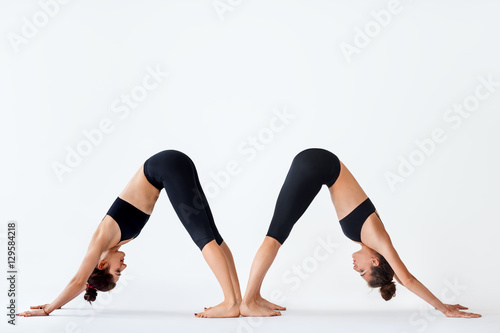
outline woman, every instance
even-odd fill
[[[401,284],[442,312],[448,317],[462,317],[475,318],[481,315],[459,311],[467,308],[457,305],[445,305],[438,299],[408,271],[396,252],[375,208],[353,176],[341,161],[331,152],[321,149],[306,149],[295,157],[278,197],[273,217],[267,234],[253,261],[247,288],[240,309],[241,316],[278,316],[285,308],[269,302],[261,297],[260,290],[262,282],[280,247],[287,238],[293,226],[306,210],[323,185],[327,185],[344,233],[348,238],[361,245],[361,250],[353,254],[353,269],[373,288],[379,287],[382,296],[386,301],[393,297],[396,289],[393,277]]]
[[[218,232],[207,201],[200,184],[195,166],[188,156],[175,150],[165,150],[149,158],[137,172],[113,204],[93,235],[85,257],[78,271],[60,295],[52,303],[38,306],[31,306],[31,310],[18,314],[22,316],[45,316],[69,302],[85,290],[84,298],[91,303],[96,299],[97,291],[108,291],[113,289],[120,276],[127,266],[124,262],[125,254],[119,250],[121,246],[137,237],[149,218],[162,188],[164,188],[177,214],[193,240],[200,249],[205,259],[215,275],[223,290],[224,300],[221,304],[194,315],[198,317],[238,317],[241,300],[240,287],[232,255],[228,247]]]

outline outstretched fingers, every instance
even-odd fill
[[[478,314],[467,312],[459,312],[459,315],[454,317],[465,318],[478,318],[483,317],[479,314]]]
[[[459,304],[455,304],[454,306],[461,318],[478,318],[483,317],[479,314],[478,314],[470,312],[460,311],[461,310],[467,310],[470,308],[461,305]]]

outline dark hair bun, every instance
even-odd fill
[[[109,273],[109,267],[101,270],[96,267],[88,278],[86,292],[83,298],[90,303],[96,300],[97,294],[97,290],[104,292],[112,290],[116,285],[113,279],[113,275]]]
[[[383,299],[387,301],[394,297],[396,292],[396,286],[394,282],[392,280],[391,282],[380,287],[380,292]]]
[[[87,287],[86,290],[86,292],[84,296],[84,299],[90,303],[91,303],[96,300],[97,295],[97,291],[95,289]]]

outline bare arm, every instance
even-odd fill
[[[108,248],[111,241],[112,240],[108,233],[104,232],[100,225],[93,236],[83,261],[75,275],[57,298],[52,303],[44,305],[30,307],[33,309],[39,309],[41,310],[26,311],[19,314],[21,316],[34,316],[50,314],[53,311],[61,307],[78,296],[81,292],[85,290],[87,281],[92,272],[99,262],[101,254]]]
[[[54,301],[44,308],[46,313],[51,313],[52,311],[61,307],[78,296],[82,292],[86,289],[87,280],[96,266],[98,262],[102,252],[90,246],[78,271],[58,297]]]
[[[394,274],[394,277],[399,284],[403,285],[403,284],[400,280],[396,274]]]
[[[473,318],[480,317],[480,315],[461,311],[459,310],[468,309],[460,305],[450,305],[444,304],[434,295],[419,281],[409,272],[396,251],[382,223],[378,219],[370,221],[367,226],[366,230],[362,230],[366,245],[376,251],[384,257],[390,265],[394,271],[396,280],[411,291],[448,317],[460,317]]]

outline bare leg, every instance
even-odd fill
[[[279,316],[281,313],[270,309],[266,306],[260,304],[257,302],[263,298],[260,295],[260,288],[267,272],[274,260],[281,245],[278,241],[271,237],[266,236],[253,261],[246,291],[242,302],[240,306],[240,312],[242,316]]]
[[[286,307],[281,306],[268,301],[261,296],[260,291],[262,283],[261,281],[261,283],[258,287],[259,292],[256,298],[256,303],[262,306],[266,307],[271,310],[275,310],[284,311],[286,310]],[[241,299],[239,299],[238,304],[241,305]],[[209,308],[205,308],[205,310],[211,309],[213,307],[207,307]],[[234,283],[233,286],[234,288]]]
[[[262,284],[262,280],[260,284],[258,287],[258,294],[256,298],[256,303],[272,310],[286,311],[286,307],[281,306],[268,301],[261,296],[260,292]]]
[[[220,247],[226,259],[229,269],[233,288],[236,298],[238,305],[241,304],[242,298],[240,286],[238,277],[233,257],[231,252],[229,248],[225,242],[221,243]]]
[[[228,266],[232,284],[237,304],[240,305],[242,300],[241,291],[240,286],[234,261],[232,254],[229,248],[225,242],[222,242],[221,246],[220,244],[220,249],[221,249],[225,257]],[[209,307],[204,309],[207,310],[214,308],[212,307]]]
[[[240,307],[240,313],[244,316],[268,316],[281,315],[274,309],[281,309],[281,307],[267,301],[260,296],[260,289],[262,282],[280,247],[289,235],[294,225],[300,218],[326,182],[334,181],[335,169],[339,167],[336,156],[329,152],[321,149],[307,149],[298,154],[294,159],[278,196],[273,216],[265,239],[258,251],[253,262],[246,292]]]
[[[201,313],[195,314],[198,318],[211,318],[234,317],[239,317],[239,306],[233,286],[229,267],[227,263],[226,258],[223,252],[216,242],[215,239],[204,246],[202,250],[202,253],[206,261],[213,272],[222,288],[224,296],[224,300],[221,304]]]
[[[256,303],[262,306],[266,307],[271,310],[285,311],[286,309],[286,307],[281,306],[268,301],[269,300],[264,299],[260,294],[260,288],[261,290],[262,281],[258,288],[259,292],[256,299]]]

